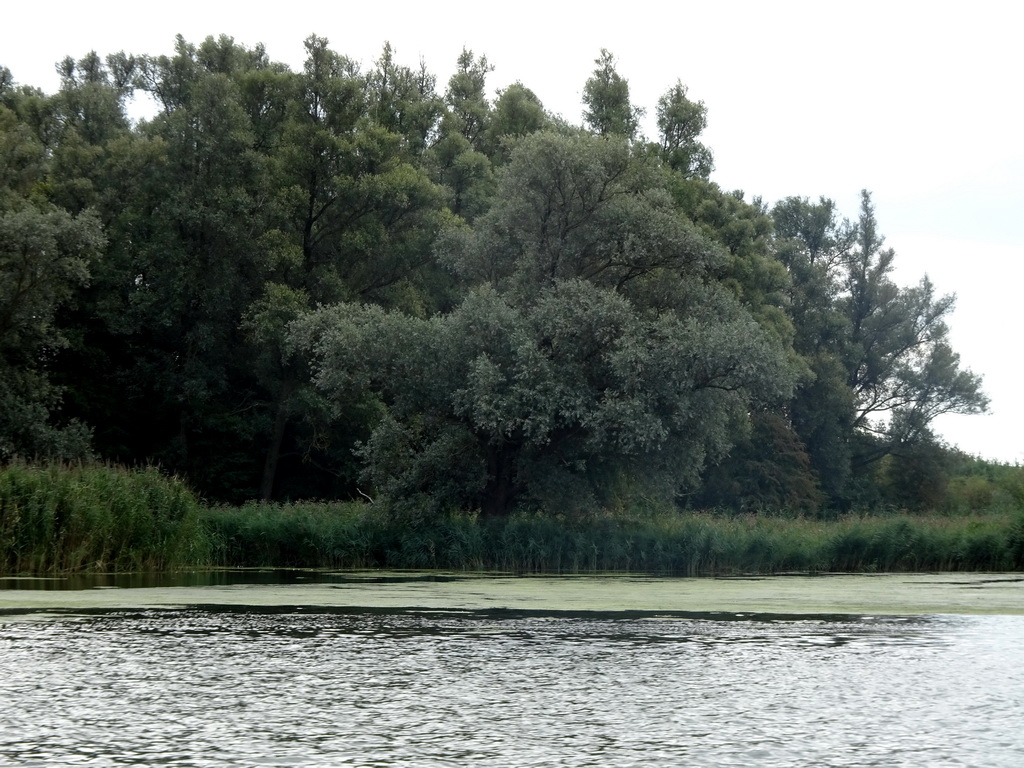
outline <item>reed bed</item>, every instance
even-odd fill
[[[624,572],[694,576],[743,573],[933,571],[1024,571],[1024,511],[1001,509],[967,515],[850,514],[832,519],[681,511],[673,508],[603,511],[579,517],[534,513],[494,519],[466,513],[411,519],[383,506],[356,502],[250,503],[235,507],[202,505],[183,483],[151,469],[132,470],[103,466],[33,466],[14,464],[0,469],[0,573],[172,570],[190,566],[427,569],[565,574]]]
[[[968,517],[915,515],[849,516],[835,520],[686,513],[670,510],[652,514],[604,513],[584,518],[567,519],[538,514],[490,520],[473,515],[451,515],[413,524],[361,503],[321,503],[282,505],[256,504],[208,509],[203,514],[214,543],[215,562],[227,566],[493,570],[521,573],[566,573],[637,572],[695,576],[733,573],[1024,570],[1024,514],[998,513]]]
[[[89,571],[145,571],[167,570],[210,562],[209,538],[200,518],[201,504],[181,481],[163,476],[154,468],[132,470],[105,466],[32,466],[14,463],[0,469],[0,573],[35,573]]]

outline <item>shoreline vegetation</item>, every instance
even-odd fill
[[[0,574],[153,573],[208,567],[452,570],[463,573],[733,575],[783,572],[1024,571],[1024,469],[967,456],[932,431],[938,416],[987,411],[981,376],[962,366],[947,326],[956,302],[924,277],[901,286],[868,189],[852,221],[828,198],[795,195],[771,201],[718,186],[713,151],[702,140],[708,112],[679,79],[653,104],[635,105],[613,54],[603,48],[582,88],[583,120],[551,113],[521,81],[494,91],[487,58],[464,48],[446,85],[423,67],[403,66],[389,44],[365,67],[311,34],[301,70],[224,36],[191,43],[178,35],[171,56],[127,53],[64,59],[58,93],[18,83],[0,61],[0,486]],[[126,107],[138,95],[153,100],[149,119],[131,120]],[[645,108],[656,116],[654,136],[640,130]]]
[[[57,93],[18,83],[0,61],[0,464],[21,460],[153,465],[185,480],[209,505],[373,497],[374,508],[356,507],[360,544],[333,544],[315,553],[328,559],[441,561],[466,557],[460,536],[478,543],[466,562],[508,560],[523,568],[661,567],[697,571],[735,568],[750,536],[735,522],[676,509],[784,510],[813,517],[821,510],[942,510],[948,484],[972,461],[934,432],[937,417],[987,411],[981,376],[962,365],[948,327],[956,301],[922,276],[903,285],[868,188],[851,220],[829,199],[800,192],[773,201],[718,185],[713,150],[703,140],[709,111],[672,72],[658,101],[636,104],[612,52],[602,49],[582,87],[583,115],[554,115],[522,81],[495,90],[488,57],[464,47],[446,84],[422,66],[406,66],[389,44],[365,66],[311,34],[299,69],[224,35],[192,43],[178,35],[170,56],[130,52],[64,58]],[[58,521],[56,550],[18,544],[14,560],[32,568],[150,567],[182,557],[165,531],[177,512],[132,510],[84,512],[94,540]],[[898,567],[908,555],[874,551],[862,566]],[[826,565],[849,557],[820,547],[803,560]],[[131,120],[127,107],[137,96],[153,106],[147,119]],[[130,554],[149,526],[166,539]],[[754,565],[771,569],[793,557],[757,554]],[[487,520],[444,523],[452,511],[474,511]],[[1004,561],[957,552],[940,562]],[[558,525],[525,518],[539,510],[556,515]],[[1024,478],[1016,471],[1016,505],[1024,507]],[[391,518],[437,523],[393,528]],[[971,499],[969,511],[994,508]]]
[[[793,514],[744,514],[655,506],[600,510],[588,515],[564,516],[525,512],[499,518],[459,512],[418,518],[395,514],[384,505],[361,502],[251,502],[237,506],[205,505],[183,482],[151,468],[132,470],[107,466],[33,466],[15,463],[0,469],[0,574],[165,571],[194,567],[230,567],[434,569],[477,572],[496,571],[524,574],[596,574],[608,572],[696,576],[825,572],[1024,571],[1024,510],[1014,504],[963,513],[953,511],[915,514],[883,511],[852,513],[825,518]]]

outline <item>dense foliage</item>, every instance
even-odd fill
[[[306,40],[306,63],[298,73],[226,37],[191,44],[179,37],[172,56],[90,55],[61,62],[62,86],[55,95],[17,84],[0,68],[0,460],[96,458],[131,465],[157,464],[183,476],[209,500],[331,498],[388,500],[389,508],[417,518],[478,509],[491,516],[536,509],[571,513],[636,499],[748,510],[934,506],[951,492],[969,496],[969,481],[947,489],[952,465],[967,461],[936,441],[928,426],[939,413],[985,410],[979,377],[960,367],[945,326],[954,298],[936,295],[928,279],[906,289],[890,280],[894,254],[885,247],[866,191],[857,222],[841,220],[832,201],[793,197],[769,206],[714,184],[712,152],[699,141],[707,113],[677,81],[655,105],[659,136],[648,140],[610,52],[602,51],[584,88],[584,127],[551,115],[521,82],[488,96],[488,60],[464,50],[444,90],[424,67],[401,66],[389,45],[366,72],[319,37]],[[136,93],[153,99],[155,114],[135,124],[125,108]]]

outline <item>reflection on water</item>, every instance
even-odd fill
[[[465,577],[457,575],[437,572],[382,573],[374,571],[331,571],[315,569],[232,569],[226,568],[171,572],[114,573],[85,573],[54,577],[34,577],[0,576],[0,590],[76,591],[85,589],[191,587],[246,585],[285,585],[309,583],[322,584],[378,583],[423,581],[442,582]]]
[[[504,611],[474,612],[210,609],[75,612],[45,621],[0,623],[0,764],[35,766],[571,766],[1024,766],[1024,672],[1019,655],[1024,617],[790,617],[755,615],[549,614]]]

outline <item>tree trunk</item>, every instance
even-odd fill
[[[482,507],[482,513],[487,517],[502,517],[508,515],[511,511],[513,503],[520,490],[514,481],[515,457],[515,451],[510,449],[506,446],[489,446],[487,450],[488,458],[488,479],[484,492]]]
[[[282,385],[281,392],[278,400],[274,423],[270,441],[265,459],[261,482],[260,493],[261,500],[269,501],[272,497],[281,450],[290,414],[290,400],[292,388],[288,383]]]

